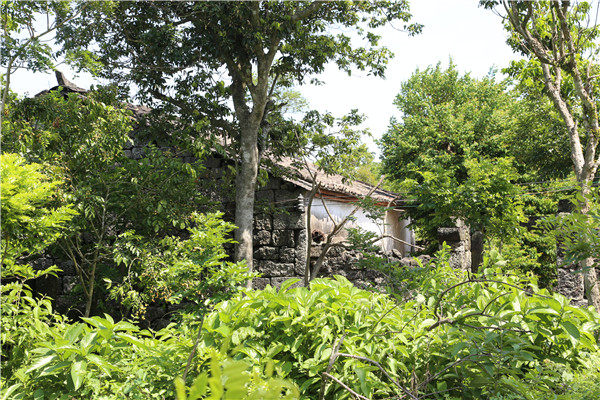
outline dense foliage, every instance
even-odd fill
[[[407,211],[424,238],[432,239],[436,228],[460,218],[489,238],[481,270],[477,274],[449,268],[449,247],[444,245],[429,263],[404,266],[375,255],[375,234],[350,229],[348,244],[364,251],[361,265],[381,271],[387,287],[363,291],[343,277],[316,278],[335,232],[328,239],[304,287],[295,279],[260,291],[241,287],[254,276],[243,262],[230,263],[226,251],[235,228],[201,194],[202,164],[182,162],[184,149],[202,157],[198,142],[175,134],[179,127],[195,135],[209,128],[225,137],[242,160],[238,172],[238,199],[253,198],[259,160],[267,149],[313,157],[321,170],[351,176],[349,165],[373,164],[355,128],[365,118],[356,110],[339,120],[326,112],[309,111],[302,120],[283,118],[284,99],[275,89],[303,81],[332,61],[349,73],[353,67],[381,76],[390,55],[371,30],[393,20],[405,21],[408,32],[418,33],[420,25],[410,25],[407,2],[152,2],[50,2],[46,4],[2,1],[3,74],[1,181],[1,350],[0,399],[364,399],[600,399],[600,316],[594,307],[576,307],[566,298],[547,289],[555,278],[556,244],[560,242],[566,263],[580,263],[589,294],[594,288],[591,259],[600,253],[598,192],[594,185],[598,136],[596,61],[598,27],[583,27],[590,4],[507,2],[510,45],[533,56],[506,69],[513,81],[497,82],[493,73],[479,80],[459,73],[455,64],[418,71],[404,84],[395,102],[402,114],[383,139],[383,171],[392,176],[392,186],[410,194]],[[124,154],[145,122],[135,118],[111,87],[70,95],[61,89],[30,99],[17,99],[9,90],[11,73],[22,66],[34,71],[51,69],[59,53],[75,62],[73,50],[79,55],[77,64],[124,82],[137,82],[141,99],[162,105],[155,129],[171,126],[169,147],[147,146],[132,158]],[[32,291],[32,282],[61,272],[54,266],[35,270],[31,262],[45,253],[70,258],[78,275],[85,302],[83,317],[71,320],[53,311],[52,300]],[[147,306],[169,304],[171,323],[159,331],[142,328]],[[559,194],[572,195],[579,212],[552,217]],[[326,29],[333,24],[357,30],[365,41],[357,48],[349,36]],[[35,32],[34,11],[57,17],[43,32]],[[252,229],[253,202],[248,201],[237,211],[246,212],[241,231]],[[358,204],[368,213],[381,218],[384,210],[368,198]],[[56,52],[41,39],[56,30],[64,47]],[[573,181],[565,148],[569,143],[576,177]],[[368,167],[361,172],[366,179],[375,179]],[[120,305],[103,310],[104,300]],[[556,51],[537,54],[546,45]],[[227,70],[229,81],[215,74]],[[319,189],[315,176],[312,195]]]
[[[87,318],[75,325],[40,323],[48,332],[29,352],[31,358],[3,373],[4,384],[9,385],[12,398],[59,397],[66,394],[91,398],[159,398],[175,396],[174,378],[185,374],[189,354],[194,346],[195,329],[203,329],[187,380],[177,379],[178,398],[245,398],[268,398],[272,390],[284,391],[291,398],[352,398],[351,391],[369,398],[477,398],[538,399],[541,395],[562,398],[591,398],[598,394],[599,352],[595,336],[600,328],[599,315],[591,309],[570,306],[566,298],[537,288],[535,280],[501,272],[488,260],[487,269],[480,275],[466,275],[450,268],[442,261],[437,265],[405,271],[410,288],[397,299],[386,295],[357,289],[344,278],[313,280],[310,287],[291,288],[295,281],[287,281],[279,290],[269,287],[262,291],[248,291],[217,305],[200,326],[196,323],[168,327],[157,333],[144,331],[125,321],[115,323],[109,316]],[[590,385],[582,385],[582,380],[592,378]]]
[[[500,14],[503,18],[509,35],[508,44],[527,58],[521,62],[512,62],[510,71],[528,97],[539,95],[551,100],[555,110],[562,120],[570,145],[563,150],[569,153],[579,192],[576,211],[584,215],[591,210],[590,195],[600,163],[598,148],[600,141],[600,125],[598,97],[600,86],[596,77],[600,67],[598,38],[600,34],[597,23],[598,5],[587,1],[533,2],[482,0],[481,5],[491,8],[499,5],[503,10]],[[600,287],[596,270],[592,267],[594,257],[588,257],[579,261],[579,266],[583,272],[586,297],[593,306],[600,310]]]
[[[90,316],[93,307],[98,306],[94,299],[96,290],[104,290],[95,277],[112,273],[112,277],[119,280],[131,270],[131,264],[116,271],[113,266],[119,257],[118,249],[128,246],[130,237],[143,237],[146,242],[160,248],[162,238],[191,226],[190,214],[195,211],[209,211],[208,202],[200,193],[200,186],[196,178],[202,169],[201,165],[184,163],[172,153],[166,153],[152,146],[145,147],[145,157],[140,161],[124,155],[123,148],[132,141],[128,134],[133,128],[131,113],[116,98],[113,90],[105,88],[82,95],[75,93],[64,94],[58,91],[34,98],[9,103],[3,126],[3,151],[19,152],[28,161],[41,162],[49,173],[61,179],[62,184],[55,188],[55,200],[60,204],[73,204],[78,213],[68,226],[68,233],[59,240],[57,252],[74,263],[80,279],[80,287],[86,301],[85,315]]]
[[[509,116],[515,99],[506,93],[504,84],[496,83],[493,74],[478,81],[467,74],[462,76],[452,61],[445,71],[439,64],[424,71],[416,71],[407,82],[403,82],[401,92],[394,102],[402,113],[402,121],[392,121],[389,131],[383,137],[381,142],[383,153],[383,171],[396,181],[401,182],[398,188],[409,194],[414,201],[406,210],[425,239],[434,239],[436,227],[452,225],[452,218],[461,218],[475,230],[484,231],[489,235],[507,237],[514,236],[514,228],[522,218],[521,203],[513,196],[519,191],[513,184],[518,176],[514,161],[506,145],[505,132],[511,131],[513,121]]]
[[[272,2],[268,1],[244,2],[112,2],[110,9],[84,9],[79,20],[66,24],[59,30],[57,39],[65,51],[92,51],[94,56],[103,66],[100,73],[127,88],[134,84],[140,89],[135,96],[145,104],[151,105],[171,120],[182,121],[185,133],[213,138],[221,135],[229,152],[238,158],[236,165],[235,238],[237,242],[234,259],[238,261],[245,260],[250,273],[253,269],[252,230],[255,192],[262,153],[268,144],[271,152],[278,153],[286,147],[278,145],[276,137],[271,137],[267,121],[269,114],[278,112],[273,97],[274,87],[306,82],[312,74],[322,73],[327,63],[335,63],[339,69],[350,73],[354,68],[382,77],[391,52],[379,44],[379,37],[373,30],[390,22],[401,22],[409,33],[418,33],[421,25],[408,23],[411,17],[407,0],[366,2]],[[357,42],[352,36],[329,28],[343,27],[363,39]]]

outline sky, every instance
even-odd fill
[[[418,69],[424,69],[439,62],[446,68],[450,57],[461,72],[470,72],[473,77],[484,77],[492,67],[503,68],[512,60],[518,58],[505,42],[507,37],[500,18],[492,12],[478,7],[478,0],[412,0],[410,4],[414,22],[418,22],[424,25],[422,33],[413,37],[387,26],[378,32],[382,37],[379,44],[389,48],[396,55],[388,64],[385,79],[368,76],[366,72],[356,72],[351,75],[338,71],[335,65],[330,66],[317,78],[326,83],[320,86],[304,85],[298,88],[313,109],[330,112],[339,117],[356,108],[368,117],[363,127],[369,128],[375,140],[387,130],[391,116],[399,118],[400,114],[393,104],[395,96],[399,93],[402,82],[407,80]],[[34,74],[19,70],[13,77],[12,90],[23,95],[32,95],[56,85],[54,73]],[[58,67],[69,79],[81,87],[88,88],[94,82],[91,76],[83,74],[77,77],[65,65]],[[378,155],[379,151],[374,140],[365,140],[371,151]]]

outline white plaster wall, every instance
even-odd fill
[[[406,220],[401,220],[401,212],[393,210],[387,212],[384,220],[375,222],[368,218],[363,210],[359,210],[353,215],[357,220],[347,222],[345,226],[347,228],[361,227],[361,228],[375,233],[379,235],[386,233],[409,243],[414,244],[414,233],[405,227],[410,222]],[[311,231],[318,230],[327,235],[333,230],[333,224],[320,198],[314,198],[311,209]],[[328,208],[336,223],[340,222],[353,211],[355,206],[353,204],[331,200],[325,200]],[[385,238],[382,243],[377,243],[383,246],[385,251],[389,251],[394,248],[406,255],[411,251],[411,246],[397,242],[390,238]],[[334,240],[334,242],[344,241],[347,237],[347,231],[344,229]],[[305,206],[309,200],[305,197]]]

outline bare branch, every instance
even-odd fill
[[[335,225],[331,233],[328,234],[326,242],[319,256],[311,273],[311,279],[316,277],[330,248],[333,246],[332,242],[335,236],[342,230],[345,225],[356,213],[360,209],[360,205],[357,204],[349,215],[346,216],[339,224]],[[371,189],[365,197],[365,198],[369,198],[373,193],[379,186],[383,181],[384,177],[382,176],[377,184],[373,187]]]
[[[351,358],[366,362],[376,366],[387,378],[389,380],[395,384],[404,394],[408,396],[412,399],[419,399],[412,394],[409,390],[402,386],[402,385],[389,375],[389,373],[382,367],[380,363],[374,360],[362,356],[358,356],[350,354],[344,353],[339,353],[339,357],[344,357]]]
[[[324,1],[314,1],[306,7],[298,10],[296,12],[291,18],[291,22],[294,23],[305,19],[315,12],[323,5]]]
[[[310,259],[312,243],[311,224],[311,215],[312,203],[315,195],[320,186],[320,183],[316,183],[313,180],[313,186],[309,195],[307,208],[306,213],[307,248],[306,249],[306,261],[304,275],[304,286],[307,287],[310,279]]]
[[[326,371],[323,373],[324,379],[323,378],[320,390],[319,399],[321,400],[324,398],[325,388],[326,390],[327,377],[332,377],[329,374],[338,356],[339,349],[344,340],[346,336],[345,332],[335,345],[330,356],[329,362]]]
[[[370,399],[366,397],[359,394],[351,389],[341,381],[328,373],[323,373],[323,376],[328,378],[336,382],[337,383],[350,393],[356,398],[363,400],[370,400]]]
[[[319,197],[322,203],[327,214],[331,221],[334,225],[334,232],[337,226],[335,220],[330,211],[320,190],[319,191]]]

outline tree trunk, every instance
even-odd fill
[[[590,305],[594,306],[596,310],[600,310],[600,293],[597,274],[593,258],[589,257],[579,262],[579,268],[583,270],[584,286],[584,295]],[[583,200],[579,205],[581,214],[587,214],[590,208],[588,196],[590,192],[588,182],[581,182],[582,186],[581,191]]]
[[[550,2],[550,11],[554,25],[551,38],[543,37],[538,30],[533,2],[527,3],[528,9],[527,15],[520,13],[519,2],[510,1],[504,3],[508,18],[513,28],[520,36],[530,55],[540,61],[545,86],[549,95],[566,126],[570,142],[570,151],[577,180],[581,187],[582,200],[579,204],[579,211],[585,215],[589,212],[588,193],[600,161],[596,159],[596,151],[600,136],[597,105],[593,100],[594,96],[589,71],[585,78],[579,69],[578,58],[583,52],[581,36],[574,40],[568,9],[570,2]],[[579,129],[571,108],[561,92],[563,82],[562,75],[563,70],[569,74],[573,80],[576,98],[581,101],[582,116],[587,135],[587,142],[584,150],[581,143]],[[592,260],[587,259],[579,263],[584,272],[585,295],[591,305],[600,311],[600,295],[595,268],[591,268]],[[527,27],[530,22],[533,28]]]
[[[255,193],[259,162],[257,145],[258,127],[254,127],[250,121],[240,121],[242,126],[240,139],[241,161],[236,177],[235,216],[235,223],[237,227],[234,233],[234,238],[237,243],[235,250],[235,261],[240,261],[245,260],[250,273],[253,272],[253,220]],[[252,280],[249,280],[247,284],[248,289],[252,287]]]

